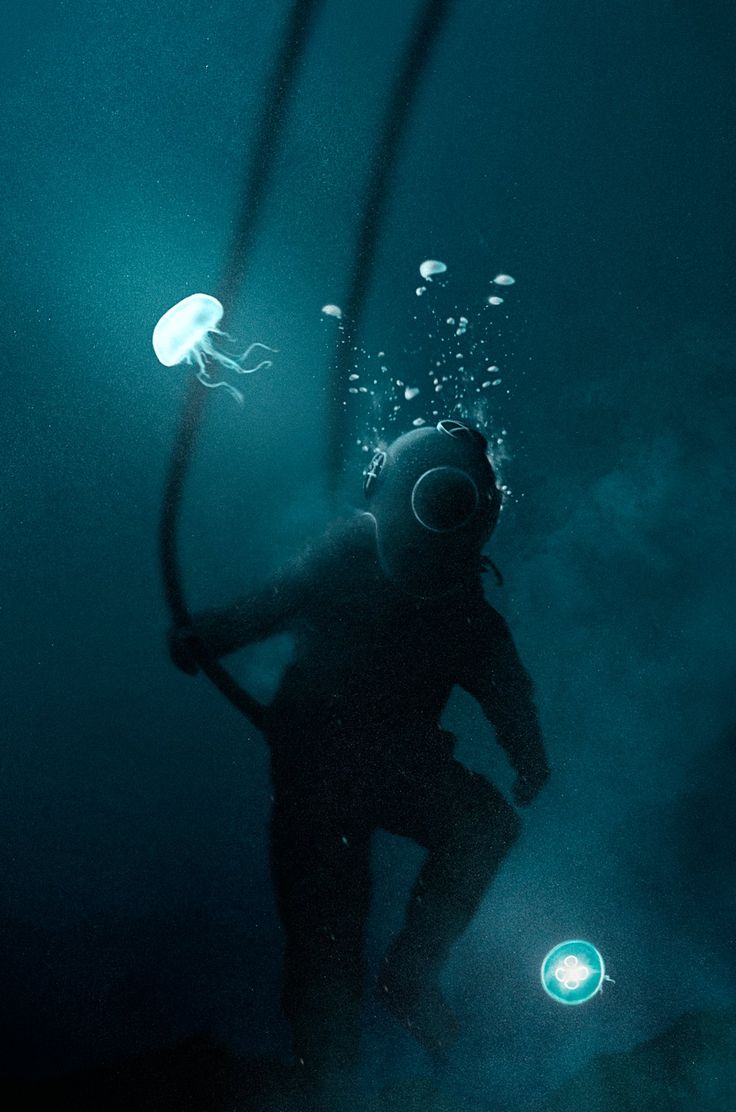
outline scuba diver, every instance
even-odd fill
[[[512,796],[519,806],[532,802],[550,776],[530,684],[505,621],[484,598],[481,575],[490,564],[481,553],[496,523],[502,501],[483,434],[459,422],[445,419],[436,426],[413,430],[374,455],[363,481],[369,509],[330,529],[324,538],[255,591],[227,607],[198,614],[189,627],[172,630],[169,646],[176,665],[194,675],[199,649],[218,657],[285,631],[295,636],[295,653],[266,712],[264,731],[270,745],[273,794],[270,853],[277,904],[285,935],[284,1009],[292,1027],[294,1052],[310,1077],[346,1070],[356,1061],[364,980],[364,943],[371,891],[370,856],[372,834],[378,828],[414,840],[427,850],[402,926],[383,959],[376,985],[381,1002],[428,1051],[441,1055],[457,1035],[457,1022],[439,987],[439,974],[452,946],[466,928],[521,827],[517,812],[491,783],[453,758],[454,737],[438,724],[455,684],[476,698],[517,774]]]

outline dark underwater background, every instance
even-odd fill
[[[484,357],[504,378],[485,411],[509,495],[490,551],[506,578],[489,596],[508,618],[535,683],[554,776],[447,970],[444,984],[464,1028],[448,1066],[438,1069],[367,1000],[363,1076],[366,1109],[728,1110],[736,1106],[736,708],[734,546],[734,6],[718,0],[457,1],[423,79],[397,169],[356,358],[359,370],[383,350],[399,380],[415,378],[436,355],[426,305],[447,318],[464,312]],[[132,1059],[224,1071],[239,1061],[253,1091],[223,1107],[256,1108],[265,1062],[287,1055],[288,1033],[279,1008],[281,942],[267,865],[268,769],[264,742],[204,679],[181,676],[168,660],[156,537],[164,476],[191,369],[158,365],[149,342],[157,317],[186,293],[217,288],[239,197],[249,142],[289,7],[283,1],[42,2],[9,5],[3,18],[0,121],[2,364],[2,839],[0,1052],[7,1104],[63,1107],[53,1079]],[[258,582],[326,523],[325,437],[332,397],[327,385],[337,322],[319,310],[343,299],[377,126],[417,4],[327,0],[309,43],[245,282],[223,325],[244,344],[259,339],[279,349],[272,368],[244,381],[245,409],[213,390],[187,488],[180,534],[188,597],[195,607],[223,602]],[[540,990],[539,961],[554,943],[572,936],[595,941],[616,984],[582,1008],[558,1007]],[[398,921],[422,853],[411,843],[378,837],[369,950],[373,964]],[[508,791],[512,774],[475,706],[458,695],[446,714],[462,759]],[[289,649],[279,641],[241,655],[232,667],[265,698]],[[194,1076],[178,1097],[129,1096],[127,1107],[212,1108]],[[446,261],[445,282],[416,297],[422,259]],[[345,501],[359,505],[362,453],[352,444]],[[485,305],[498,271],[516,277],[497,310]],[[356,441],[370,422],[359,397],[347,410]],[[391,428],[411,427],[408,405]],[[370,421],[389,420],[375,402]]]

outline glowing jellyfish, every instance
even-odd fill
[[[515,284],[515,279],[507,274],[499,274],[492,280],[495,284],[503,286],[510,286]]]
[[[429,259],[422,262],[419,268],[421,277],[426,280],[431,281],[432,277],[442,273],[446,272],[447,268],[446,264],[438,260],[433,260]]]
[[[327,304],[322,307],[321,311],[324,315],[333,317],[338,319],[342,319],[343,313],[341,307],[334,304]]]
[[[212,336],[230,337],[218,328],[224,312],[222,304],[213,296],[201,293],[195,293],[178,302],[161,317],[154,328],[152,339],[153,349],[160,362],[167,367],[184,363],[198,366],[197,378],[207,388],[224,387],[241,405],[243,401],[242,394],[227,382],[212,377],[209,365],[214,363],[237,374],[250,374],[262,368],[271,366],[271,361],[267,359],[262,360],[255,366],[249,367],[244,364],[255,349],[274,350],[259,342],[251,344],[240,356],[232,357],[218,349],[213,343]]]
[[[541,979],[544,990],[556,1001],[568,1005],[575,1005],[584,1003],[601,991],[604,980],[611,980],[606,976],[603,959],[597,948],[587,941],[579,940],[569,940],[554,947],[545,957],[541,967]]]

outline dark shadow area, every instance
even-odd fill
[[[736,1009],[688,1013],[660,1035],[641,1044],[628,1053],[598,1056],[575,1078],[563,1087],[539,1108],[539,1112],[666,1112],[724,1112],[733,1107],[733,1096],[736,1091]]]
[[[222,1044],[203,1034],[146,1054],[116,1061],[97,1069],[38,1082],[7,1081],[0,1083],[1,1106],[14,1112],[184,1112],[311,1112],[328,1108],[333,1112],[504,1112],[503,1106],[437,1085],[429,1078],[417,1078],[369,1091],[347,1090],[323,1103],[301,1087],[298,1071],[267,1059],[238,1059]],[[731,1098],[736,1088],[736,1010],[689,1012],[661,1034],[624,1053],[598,1056],[543,1104],[528,1105],[528,1112],[724,1112],[732,1107]]]

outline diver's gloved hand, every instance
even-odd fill
[[[195,675],[199,672],[198,657],[198,651],[200,644],[191,627],[187,626],[171,628],[167,635],[168,646],[170,657],[177,668],[189,675]]]
[[[546,763],[540,763],[518,772],[516,779],[512,787],[512,795],[515,802],[518,806],[527,806],[533,801],[544,787],[549,779],[550,771]]]

